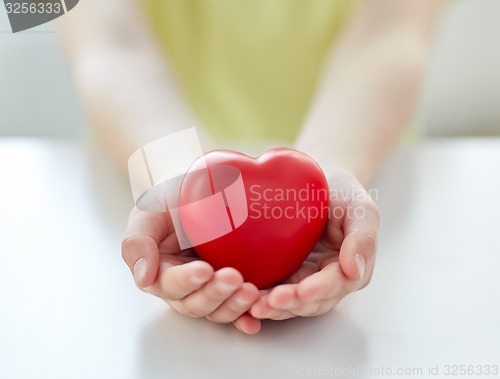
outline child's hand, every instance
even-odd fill
[[[340,171],[329,177],[330,190],[334,198],[330,203],[330,217],[323,235],[313,251],[299,269],[281,284],[269,290],[262,290],[260,299],[251,307],[250,314],[256,318],[281,320],[299,316],[314,316],[322,314],[333,308],[345,295],[365,287],[370,281],[375,261],[377,234],[380,220],[377,207],[361,185],[350,173]]]
[[[215,272],[210,264],[201,260],[193,249],[181,251],[169,213],[154,213],[141,211],[134,207],[130,215],[128,227],[122,245],[122,256],[132,272],[138,287],[165,300],[173,308],[182,314],[198,318],[205,317],[213,322],[226,323],[232,322],[240,331],[250,334],[256,334],[260,329],[260,321],[245,313],[259,297],[259,292],[256,286],[250,283],[244,283],[241,273],[232,268],[223,268]]]

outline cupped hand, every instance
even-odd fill
[[[251,308],[249,313],[255,318],[280,320],[300,316],[306,317],[320,315],[330,310],[344,297],[351,292],[364,288],[370,281],[374,267],[377,241],[377,233],[380,221],[379,212],[373,200],[352,174],[341,169],[328,176],[330,191],[330,211],[329,218],[323,234],[315,248],[297,271],[281,284],[269,289],[260,291],[262,296]]]
[[[256,334],[260,329],[260,321],[247,313],[253,303],[259,299],[259,292],[256,286],[243,280],[242,276],[237,270],[228,267],[215,271],[209,263],[202,261],[193,249],[180,250],[171,218],[168,212],[157,213],[147,212],[134,208],[130,214],[128,226],[122,244],[122,256],[132,272],[137,285],[141,289],[165,300],[172,308],[185,315],[198,318],[204,317],[218,323],[233,323],[241,331],[248,334]]]

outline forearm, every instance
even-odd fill
[[[150,70],[154,66],[139,56],[125,56],[121,59],[110,54],[105,54],[98,56],[87,56],[76,70],[76,77],[83,102],[91,122],[100,140],[122,167],[126,167],[129,156],[142,146],[149,142],[184,128],[199,126],[198,122],[177,93],[175,84],[169,82],[164,72]]]
[[[423,70],[423,59],[418,51],[406,51],[404,46],[391,45],[392,41],[380,42],[380,46],[375,45],[371,48],[359,53],[359,57],[353,57],[352,65],[331,72],[312,107],[303,129],[297,141],[297,148],[313,156],[325,170],[338,166],[352,171],[362,183],[367,183],[383,160],[387,153],[394,145],[411,118]],[[396,54],[401,55],[401,60],[390,59]]]
[[[171,70],[155,43],[138,10],[129,0],[110,0],[104,3],[98,0],[87,0],[65,17],[61,26],[62,36],[68,51],[79,91],[91,123],[102,142],[122,167],[126,168],[128,158],[135,150],[150,141],[180,129],[200,125],[183,99],[179,87]]]
[[[429,47],[429,34],[430,24],[417,27],[396,24],[392,27],[385,26],[381,28],[375,26],[372,33],[355,31],[347,34],[328,60],[322,81],[300,134],[296,142],[296,147],[314,157],[326,171],[339,167],[352,171],[363,184],[367,184],[398,140],[403,130],[411,121],[426,63]]]

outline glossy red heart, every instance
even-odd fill
[[[233,267],[240,271],[246,281],[252,282],[260,289],[272,286],[284,280],[299,268],[314,247],[323,232],[328,216],[328,184],[322,170],[314,160],[305,154],[291,149],[280,148],[270,150],[255,159],[234,151],[212,151],[199,158],[188,171],[183,180],[180,191],[180,217],[185,233],[199,255],[216,269],[224,267]]]

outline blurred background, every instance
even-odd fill
[[[498,48],[500,0],[462,0],[449,3],[446,9],[434,45],[427,79],[424,86],[418,111],[416,115],[416,123],[427,136],[500,135],[500,49]],[[0,136],[39,136],[72,139],[82,138],[87,132],[86,120],[73,84],[72,78],[51,23],[20,33],[12,34],[2,1],[0,7]]]

